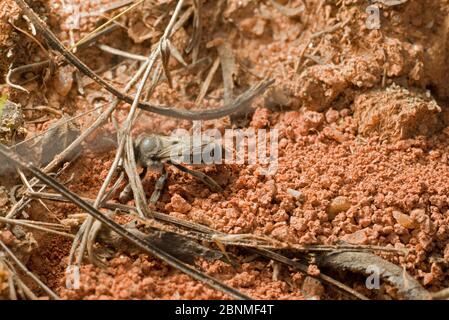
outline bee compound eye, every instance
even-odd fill
[[[154,137],[149,136],[151,137],[147,137],[143,138],[139,145],[139,148],[142,154],[150,153],[154,152],[155,149],[157,149],[157,144],[154,138]]]

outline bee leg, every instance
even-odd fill
[[[127,203],[130,199],[131,201],[132,195],[132,189],[130,184],[127,184],[125,188],[122,191],[119,196],[119,202],[122,203]]]
[[[150,203],[152,204],[156,204],[160,197],[163,189],[165,185],[168,175],[164,167],[161,169],[162,173],[155,185],[155,189],[152,194],[150,199]]]
[[[171,162],[171,164],[181,171],[189,174],[201,181],[214,191],[219,192],[223,191],[222,187],[214,180],[207,175],[202,172],[189,169],[179,164]]]
[[[119,202],[122,203],[126,203],[130,200],[132,199],[132,188],[130,183],[128,183],[119,196]],[[145,176],[147,172],[147,167],[144,167],[142,172],[139,174],[139,178],[142,180]]]

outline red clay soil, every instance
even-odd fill
[[[231,234],[247,233],[267,236],[293,244],[335,244],[341,242],[411,249],[409,255],[385,254],[381,257],[402,267],[432,293],[449,287],[449,128],[447,100],[449,96],[448,65],[449,2],[445,0],[409,0],[398,6],[380,4],[381,26],[377,31],[366,28],[368,0],[321,1],[311,0],[277,1],[291,7],[306,5],[304,12],[289,18],[268,1],[233,1],[228,1],[221,21],[214,24],[216,1],[204,1],[204,30],[213,30],[203,34],[201,55],[216,58],[219,44],[230,43],[237,61],[233,79],[235,92],[241,92],[264,76],[277,80],[272,89],[252,104],[256,111],[240,122],[253,129],[279,129],[279,169],[273,176],[263,175],[261,165],[224,165],[201,168],[225,189],[222,193],[214,193],[189,175],[170,169],[166,188],[156,206],[159,211]],[[66,290],[64,276],[71,240],[33,231],[37,245],[26,258],[28,268],[65,299],[224,299],[228,297],[140,252],[117,252],[105,268],[94,267],[86,260],[81,270],[81,289]],[[220,262],[197,261],[197,268],[256,299],[337,299],[345,297],[329,286],[324,286],[309,276],[261,258],[249,259],[243,251],[231,250],[238,258],[239,268]],[[85,97],[78,94],[76,84],[54,76],[49,82],[40,72],[27,76],[29,95],[2,85],[0,90],[27,109],[43,104],[68,115],[77,115],[92,108],[93,101],[111,98],[89,79],[83,79]],[[61,176],[71,190],[82,196],[95,198],[115,156],[113,124],[109,123],[89,137],[83,153]],[[7,17],[13,17],[22,28],[27,28],[12,0],[0,2],[0,60],[6,68],[31,63],[29,51],[44,60],[45,54],[28,38],[8,26]],[[208,71],[176,73],[172,89],[165,80],[151,97],[151,101],[183,108],[196,108],[194,101]],[[120,22],[127,28],[102,38],[101,42],[135,53],[146,55],[155,38],[141,39],[141,34],[150,32],[142,21],[154,22],[153,17],[141,10],[131,14]],[[94,46],[79,52],[79,57],[116,86],[123,87],[136,70],[135,63],[115,58]],[[177,128],[190,129],[193,123],[142,112],[134,130],[135,136],[143,131],[166,134]],[[36,220],[59,221],[81,211],[72,205],[46,201],[49,211],[35,200],[26,213]],[[34,8],[46,17],[51,29],[70,46],[60,1],[36,1]],[[365,288],[363,276],[335,273],[337,279],[374,299],[397,299],[394,289],[386,284],[376,293]],[[27,138],[44,130],[57,115],[40,111],[24,111]],[[222,104],[223,86],[219,68],[201,108],[216,108]],[[81,22],[82,28],[74,33],[75,41],[95,28],[98,16]],[[193,30],[190,24],[175,35],[174,43],[183,49]],[[231,128],[234,123],[226,118],[203,123],[203,128]],[[147,197],[152,194],[158,175],[149,172],[143,182]],[[95,113],[76,120],[81,129],[86,129],[99,114]],[[121,104],[116,119],[125,118],[130,106]],[[7,277],[0,264],[0,293]],[[74,0],[82,11],[94,11],[82,1]],[[311,275],[321,272],[313,263],[309,269]],[[0,208],[1,216],[9,210],[9,203]],[[14,50],[11,59],[3,56],[8,50]],[[9,242],[13,249],[19,241],[11,238]],[[6,189],[16,184],[4,179]],[[5,230],[0,236],[4,242],[8,235]],[[180,67],[174,60],[171,67]]]

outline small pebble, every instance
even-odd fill
[[[287,191],[287,193],[294,197],[297,201],[298,200],[302,199],[303,195],[301,191],[296,190],[288,188]]]
[[[170,204],[172,210],[184,214],[188,213],[192,208],[192,206],[183,198],[178,194],[176,194],[172,196]]]
[[[319,300],[324,293],[325,290],[323,286],[320,281],[312,277],[308,276],[304,279],[304,281],[302,285],[302,292],[306,299],[311,300]]]
[[[348,211],[351,206],[351,204],[348,198],[343,196],[338,196],[332,200],[328,208],[328,213],[331,219],[333,219],[338,213]]]
[[[348,234],[342,237],[342,240],[351,244],[357,245],[366,244],[368,241],[368,235],[366,230],[364,229],[363,229],[350,234]]]
[[[393,216],[399,224],[405,228],[410,229],[414,229],[416,228],[416,224],[414,220],[409,216],[399,211],[394,211],[393,214]]]
[[[56,91],[59,95],[63,97],[67,96],[71,89],[74,81],[73,76],[73,68],[70,66],[63,66],[65,67],[60,67],[56,72],[54,78],[54,87]]]
[[[14,235],[8,230],[7,230],[0,233],[0,238],[4,243],[5,245],[10,246],[14,243],[14,239],[15,239]]]

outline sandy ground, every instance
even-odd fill
[[[372,30],[366,26],[368,1],[360,0],[323,1],[278,1],[292,8],[304,6],[304,10],[289,17],[269,1],[229,1],[216,21],[216,1],[204,1],[204,30],[210,31],[202,34],[200,57],[217,57],[218,47],[225,42],[230,45],[236,61],[233,78],[234,93],[239,93],[265,76],[277,80],[272,89],[253,103],[254,112],[233,121],[226,118],[204,122],[202,127],[223,129],[243,126],[256,129],[279,129],[279,168],[275,175],[263,176],[260,165],[217,165],[201,169],[223,186],[224,192],[215,193],[193,178],[176,170],[170,170],[167,185],[156,207],[159,211],[231,234],[245,233],[268,236],[290,244],[334,244],[343,242],[360,245],[374,245],[411,250],[408,255],[382,254],[383,258],[403,268],[431,292],[449,287],[447,272],[449,261],[449,164],[447,99],[449,95],[448,64],[449,3],[445,0],[409,0],[397,6],[380,5],[380,29]],[[27,267],[65,299],[222,299],[226,296],[139,252],[116,252],[106,268],[95,267],[86,259],[81,271],[81,289],[66,290],[64,274],[72,240],[33,231],[34,244],[24,253],[18,247],[22,241],[5,228],[0,230],[0,239],[22,253]],[[30,94],[0,84],[0,92],[23,107],[25,137],[7,135],[10,140],[28,138],[46,129],[61,115],[75,116],[92,108],[94,104],[111,98],[88,78],[82,78],[85,94],[80,96],[71,68],[59,65],[48,75],[45,70],[31,71],[18,78]],[[238,268],[221,261],[197,261],[198,268],[246,294],[258,299],[339,299],[344,297],[330,286],[320,284],[307,275],[261,258],[248,259],[248,252],[230,248],[238,261]],[[84,197],[95,198],[115,156],[113,124],[109,123],[87,139],[83,152],[60,177],[71,190]],[[18,66],[45,59],[46,53],[29,38],[7,23],[10,18],[17,27],[28,29],[13,1],[3,0],[0,4],[0,73],[6,73],[11,63]],[[157,18],[140,10],[121,19],[122,28],[103,38],[99,42],[146,56],[160,31],[157,27],[151,36],[149,27]],[[185,108],[196,108],[195,100],[209,69],[200,66],[191,72],[175,73],[172,89],[165,80],[157,88],[150,101]],[[101,75],[122,88],[136,70],[136,62],[112,56],[93,46],[79,51],[78,56]],[[36,1],[35,10],[47,18],[47,22],[60,39],[70,47],[70,29],[60,1]],[[192,122],[142,112],[133,131],[166,134],[177,128],[191,129]],[[45,201],[47,209],[34,200],[24,216],[54,222],[80,212],[74,205]],[[337,279],[374,299],[397,299],[395,291],[389,284],[374,292],[366,289],[361,275],[326,271]],[[219,68],[200,107],[215,108],[222,104],[223,84]],[[73,42],[78,40],[96,27],[98,17],[82,19],[80,29],[73,32]],[[192,23],[174,34],[173,43],[182,49],[189,40]],[[142,182],[148,198],[153,191],[157,175],[150,172]],[[75,120],[82,131],[99,115],[97,111]],[[92,12],[100,6],[74,0],[82,12]],[[123,120],[129,109],[128,105],[120,104],[116,119]],[[7,196],[0,208],[0,216],[6,214],[12,204]],[[3,177],[5,192],[20,181]],[[53,111],[37,110],[35,106],[49,106]],[[179,68],[179,62],[170,60],[171,68]],[[320,272],[312,263],[309,274]],[[0,268],[0,293],[2,289],[2,272]],[[294,197],[289,189],[299,191]]]

